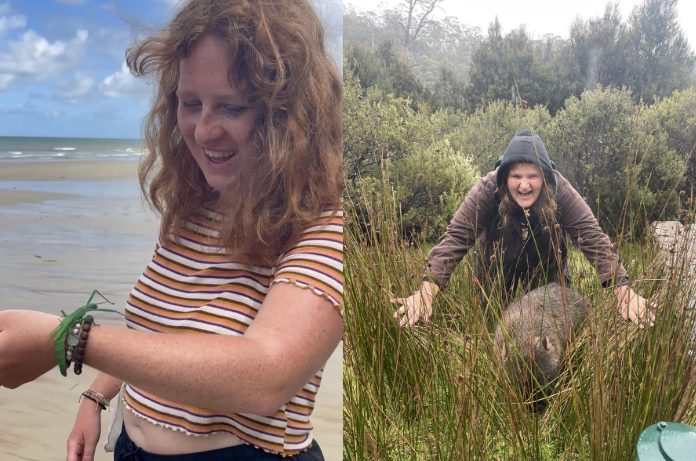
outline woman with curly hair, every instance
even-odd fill
[[[403,325],[412,325],[420,320],[427,321],[432,314],[433,299],[447,284],[454,269],[469,250],[475,249],[476,276],[484,302],[492,295],[499,298],[503,307],[511,302],[518,288],[524,292],[552,282],[570,283],[567,262],[566,234],[573,240],[596,269],[601,283],[606,287],[613,287],[622,317],[638,323],[644,320],[653,321],[652,313],[646,320],[646,301],[630,288],[626,271],[620,262],[616,249],[601,228],[588,206],[568,181],[554,167],[539,135],[526,130],[514,136],[508,145],[496,169],[485,176],[469,192],[438,243],[429,253],[420,289],[407,298],[397,298],[392,301],[398,305],[394,317]]]
[[[102,371],[83,396],[68,444],[68,460],[91,460],[100,435],[100,411],[119,393],[124,426],[115,444],[115,460],[323,459],[309,422],[323,367],[342,337],[343,278],[341,79],[324,48],[324,31],[308,0],[190,0],[161,32],[137,43],[127,52],[127,62],[134,75],[151,77],[156,83],[154,102],[145,124],[146,155],[140,166],[141,189],[151,205],[161,216],[160,237],[153,257],[127,299],[125,329],[95,325],[89,316],[71,319],[64,335],[48,340],[61,318],[32,311],[0,312],[0,386],[15,387],[32,380],[58,364],[62,372],[74,362],[76,373],[83,363]]]

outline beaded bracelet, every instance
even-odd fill
[[[79,335],[81,324],[81,322],[77,322],[73,327],[66,338],[65,351],[66,365],[66,369],[70,367],[74,353],[74,349],[77,345],[79,341]]]
[[[77,343],[71,347],[68,343],[68,338],[77,325],[83,325],[83,320],[88,312],[93,311],[111,312],[120,313],[112,309],[101,309],[97,303],[92,302],[93,298],[98,294],[108,302],[97,290],[93,291],[86,304],[77,309],[72,314],[67,314],[63,311],[61,311],[63,318],[59,325],[51,332],[51,337],[54,341],[55,347],[54,351],[57,364],[60,372],[63,376],[67,376],[67,369],[74,358],[76,350]],[[80,366],[76,368],[81,371],[83,357],[80,360]],[[71,358],[66,357],[69,349],[71,352]],[[84,344],[81,351],[84,357]]]
[[[79,331],[78,343],[74,348],[73,358],[74,360],[74,366],[73,370],[76,375],[80,375],[82,371],[82,367],[85,353],[86,345],[92,325],[94,324],[94,320],[92,316],[88,315],[82,319]]]
[[[105,410],[109,407],[110,401],[104,397],[104,395],[91,389],[87,389],[81,394],[80,401],[84,397],[96,403],[98,409]]]

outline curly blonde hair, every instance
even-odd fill
[[[159,237],[170,240],[201,207],[215,204],[218,195],[211,189],[187,148],[177,125],[177,91],[180,62],[203,36],[212,35],[224,39],[228,44],[231,58],[230,81],[253,101],[261,103],[261,114],[254,127],[252,137],[256,155],[247,156],[241,166],[243,173],[235,183],[233,192],[237,200],[224,206],[220,243],[233,257],[245,263],[271,264],[299,238],[300,233],[326,210],[339,210],[342,191],[342,87],[340,75],[325,50],[323,26],[307,0],[192,0],[186,4],[162,31],[134,44],[125,55],[127,63],[133,75],[154,77],[156,86],[153,105],[145,121],[144,136],[147,150],[139,169],[141,189],[149,203],[163,217]]]

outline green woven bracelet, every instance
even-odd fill
[[[80,307],[69,315],[61,310],[62,319],[59,325],[51,333],[51,337],[55,343],[55,356],[60,372],[63,376],[67,376],[66,339],[74,325],[82,321],[82,320],[88,312],[95,311],[120,313],[112,309],[104,309],[100,308],[98,303],[91,302],[97,294],[104,299],[107,303],[113,304],[96,290],[94,290],[85,305]]]

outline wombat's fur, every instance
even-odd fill
[[[552,383],[560,374],[563,355],[572,336],[579,328],[590,310],[590,305],[571,288],[561,286],[556,282],[531,291],[509,306],[501,315],[501,321],[495,332],[495,347],[500,354],[506,370],[514,383],[520,386],[525,398],[532,398],[535,402],[535,410],[542,410],[546,403],[544,397],[551,389]]]

